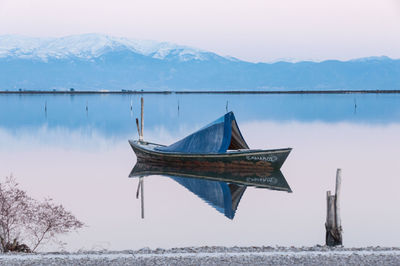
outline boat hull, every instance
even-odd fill
[[[189,170],[194,169],[214,169],[214,171],[220,170],[223,171],[227,169],[231,171],[238,171],[242,172],[249,171],[251,172],[256,171],[272,172],[279,170],[291,151],[291,148],[270,150],[244,150],[232,151],[224,153],[201,154],[169,152],[157,151],[155,148],[162,145],[139,141],[128,140],[137,157],[137,163],[150,163],[154,165],[165,166],[173,166],[182,169]]]

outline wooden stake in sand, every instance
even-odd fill
[[[342,245],[342,232],[340,212],[340,201],[339,203],[341,184],[341,169],[337,169],[336,180],[335,195],[331,195],[331,191],[327,191],[327,217],[325,226],[326,228],[326,246],[333,246]]]

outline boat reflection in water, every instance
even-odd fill
[[[140,186],[142,189],[142,218],[144,218],[143,199],[143,177],[153,175],[158,175],[167,176],[186,188],[193,193],[230,219],[234,218],[236,210],[243,195],[246,190],[247,186],[290,192],[292,192],[288,184],[280,170],[271,172],[243,171],[223,169],[201,169],[185,169],[168,166],[163,166],[155,164],[138,162],[131,171],[129,177],[136,177],[140,178],[137,196],[138,196]]]
[[[143,141],[142,127],[139,128],[138,120],[136,120],[139,134],[139,140],[128,140],[137,157],[137,162],[129,177],[140,177],[137,196],[141,190],[142,208],[142,218],[144,217],[143,198],[143,177],[149,175],[163,175],[171,178],[208,203],[228,218],[233,219],[235,212],[247,186],[251,186],[292,192],[280,170],[282,165],[291,151],[291,148],[266,150],[258,149],[250,149],[242,135],[233,112],[228,112],[213,122],[180,140],[168,146]]]

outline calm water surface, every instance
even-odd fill
[[[400,94],[377,95],[171,95],[145,95],[145,140],[169,144],[209,123],[229,110],[234,112],[243,135],[251,148],[277,148],[292,147],[293,151],[281,169],[294,193],[289,193],[249,187],[242,197],[233,220],[229,219],[173,179],[162,176],[146,177],[144,183],[145,205],[145,220],[140,219],[140,201],[135,197],[138,180],[128,176],[137,159],[126,140],[137,137],[135,118],[140,115],[139,96],[115,95],[70,96],[66,95],[0,95],[0,178],[13,174],[25,189],[36,198],[50,196],[70,210],[88,226],[61,239],[67,243],[67,250],[90,249],[110,249],[114,250],[164,247],[215,245],[236,246],[243,245],[315,245],[324,243],[326,206],[325,197],[327,190],[334,190],[335,168],[342,168],[342,217],[344,244],[349,247],[374,245],[400,246],[400,219],[399,204],[400,168],[399,160],[400,142]],[[58,246],[49,244],[44,250],[57,250]]]

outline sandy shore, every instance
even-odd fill
[[[74,253],[48,253],[26,254],[17,254],[13,253],[0,255],[0,265],[111,265],[163,265],[167,264],[172,265],[280,265],[400,265],[400,248],[383,248],[379,247],[357,248],[329,248],[321,246],[297,248],[293,247],[233,247],[229,248],[223,247],[176,248],[172,249],[158,249],[152,250],[147,248],[134,251],[129,250],[117,252],[113,251],[82,252]]]

